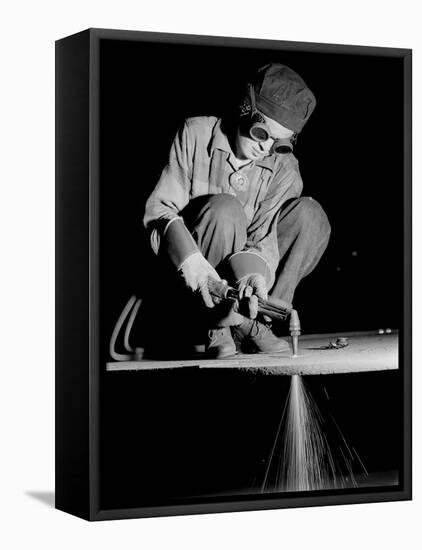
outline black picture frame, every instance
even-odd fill
[[[56,42],[56,508],[88,520],[99,520],[313,506],[406,500],[412,498],[411,429],[411,69],[411,50],[402,49],[231,38],[99,29],[89,29]],[[335,56],[356,56],[395,60],[401,65],[403,103],[396,109],[401,109],[403,124],[401,211],[403,260],[400,270],[403,295],[399,329],[400,387],[403,397],[400,410],[401,445],[400,454],[401,471],[399,484],[395,487],[303,493],[290,496],[277,494],[253,498],[249,495],[185,500],[106,508],[102,506],[103,481],[100,467],[102,443],[101,408],[101,380],[105,373],[100,330],[102,313],[100,248],[101,202],[100,178],[101,158],[101,68],[100,49],[105,42],[117,44],[157,45],[169,48],[183,45],[188,48],[209,47],[243,50],[271,50],[275,52],[297,52],[303,54],[329,54]],[[142,72],[142,61],[134,70]],[[163,123],[158,116],[158,125]]]

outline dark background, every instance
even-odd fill
[[[303,77],[317,98],[317,108],[298,140],[296,151],[304,184],[303,194],[321,202],[333,227],[330,245],[315,271],[299,285],[295,298],[304,333],[400,328],[402,311],[403,83],[402,61],[391,57],[223,47],[106,40],[101,42],[100,57],[101,92],[100,189],[101,333],[103,363],[109,360],[107,348],[113,325],[131,293],[145,298],[151,290],[150,271],[151,252],[142,224],[144,203],[159,177],[178,126],[188,115],[221,115],[235,103],[246,76],[271,59],[289,65]],[[251,487],[252,479],[260,474],[259,464],[271,444],[288,381],[271,381],[271,377],[234,377],[226,374],[219,382],[196,372],[175,376],[104,373],[101,386],[103,503],[105,507],[141,504],[186,495],[233,491]],[[397,468],[399,379],[388,374],[329,377],[343,408],[336,408],[334,413],[348,425],[347,435],[358,442],[359,451],[374,472]],[[166,346],[165,314],[146,321]],[[328,377],[318,377],[312,382],[316,395],[328,381]],[[146,335],[140,327],[136,336],[142,346]],[[182,315],[179,322],[189,328]]]

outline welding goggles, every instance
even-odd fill
[[[289,154],[293,151],[293,147],[297,139],[297,133],[295,133],[289,138],[273,138],[270,129],[261,113],[256,109],[255,100],[255,93],[252,85],[249,85],[250,104],[244,104],[241,108],[241,123],[242,133],[257,142],[264,142],[271,138],[274,142],[270,151],[271,154],[284,155]],[[247,114],[249,116],[243,116]]]

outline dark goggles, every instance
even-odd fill
[[[296,140],[297,134],[293,134],[292,138],[273,138],[269,128],[265,122],[265,120],[258,112],[251,116],[248,134],[255,142],[264,142],[271,138],[274,142],[271,148],[271,153],[281,155],[289,154],[293,151],[293,147]]]

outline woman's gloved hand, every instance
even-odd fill
[[[266,282],[264,276],[258,273],[250,274],[243,277],[238,281],[237,286],[239,293],[240,310],[243,309],[243,304],[246,300],[247,311],[243,314],[252,319],[255,319],[258,312],[258,298],[265,300],[268,298],[268,294],[266,286]]]
[[[221,278],[216,271],[200,252],[196,252],[188,257],[181,265],[179,269],[183,277],[188,288],[189,288],[193,291],[199,291],[205,304],[209,308],[214,308],[214,303],[208,288],[208,278],[210,277],[219,281]]]

